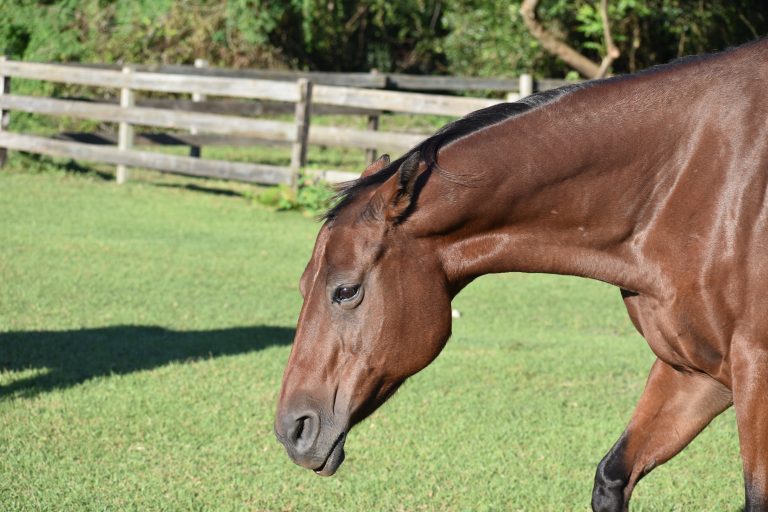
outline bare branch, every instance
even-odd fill
[[[533,36],[537,39],[544,49],[563,60],[567,64],[576,70],[584,76],[590,78],[597,76],[599,72],[599,66],[581,54],[549,32],[542,25],[536,18],[535,10],[539,0],[524,0],[521,5],[520,12],[527,27]]]
[[[608,14],[607,0],[601,0],[599,9],[604,31],[604,37],[606,50],[606,54],[603,58],[598,73],[598,75],[593,78],[601,78],[606,76],[608,70],[613,61],[620,56],[620,51],[615,45],[612,38],[609,21]]]
[[[545,50],[561,59],[568,65],[587,78],[599,78],[605,76],[607,71],[611,64],[619,55],[619,51],[613,42],[608,22],[607,7],[607,0],[601,0],[600,12],[603,23],[605,43],[607,53],[600,65],[587,58],[545,29],[536,17],[535,10],[540,0],[523,0],[519,11],[528,30],[539,42]]]

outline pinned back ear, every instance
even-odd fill
[[[365,169],[361,175],[362,178],[372,175],[381,170],[390,164],[390,158],[388,154],[384,154],[372,163]]]
[[[385,216],[387,220],[394,221],[400,220],[411,206],[414,199],[414,190],[419,171],[421,159],[419,152],[414,152],[407,159],[403,161],[398,170],[387,183],[388,193],[384,196],[385,200]]]

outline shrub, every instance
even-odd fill
[[[334,194],[333,190],[325,182],[308,178],[301,178],[298,192],[294,192],[289,186],[283,185],[267,188],[255,197],[255,201],[264,206],[280,211],[297,210],[310,215],[320,215],[329,207]]]

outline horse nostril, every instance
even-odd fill
[[[305,427],[309,421],[309,417],[303,417],[296,420],[295,426],[294,430],[291,436],[291,440],[296,444],[301,438],[304,431]]]
[[[311,448],[317,435],[318,425],[317,418],[312,415],[304,415],[295,420],[289,429],[287,438],[289,442],[298,453],[304,453]]]

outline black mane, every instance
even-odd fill
[[[324,220],[331,220],[363,190],[373,185],[381,184],[395,173],[405,159],[417,152],[429,169],[437,166],[437,153],[444,146],[473,133],[529,111],[537,107],[547,104],[576,89],[583,88],[585,83],[578,83],[534,94],[514,103],[502,103],[478,110],[448,124],[381,170],[371,175],[339,185],[333,200],[334,205],[320,218]]]

